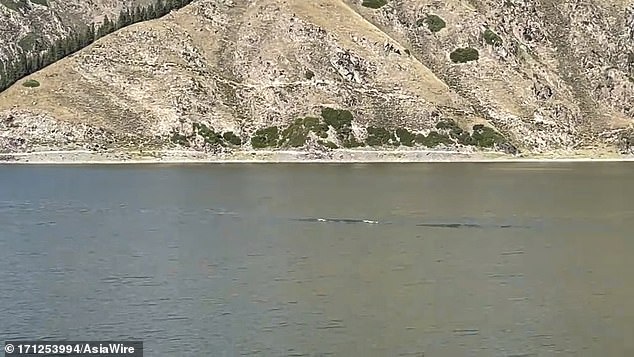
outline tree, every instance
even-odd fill
[[[8,87],[8,79],[7,77],[5,65],[3,61],[1,59],[0,62],[0,92]]]
[[[132,16],[129,11],[129,9],[122,9],[119,15],[119,17],[117,23],[117,29],[119,29],[129,25],[132,23]]]
[[[165,4],[163,0],[158,0],[156,6],[155,6],[157,14],[157,17],[160,17],[165,15],[168,11]]]
[[[103,22],[99,28],[97,32],[98,38],[102,37],[112,32],[114,28],[114,25],[108,17],[107,14],[104,18]]]
[[[26,54],[23,50],[18,56],[16,64],[16,80],[23,77],[27,75],[27,66],[28,66]]]
[[[136,6],[133,13],[132,20],[133,18],[132,22],[135,23],[139,22],[143,20],[143,17],[141,9],[139,6]]]
[[[150,19],[154,19],[158,17],[158,13],[154,5],[150,4],[147,9],[147,18]]]
[[[82,47],[85,47],[89,45],[94,42],[95,38],[95,24],[93,23],[86,27],[82,40]]]

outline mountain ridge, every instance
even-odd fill
[[[628,56],[633,46],[620,35],[634,33],[634,12],[626,1],[612,1],[615,11],[592,0],[587,10],[573,16],[550,1],[529,2],[508,0],[502,7],[491,1],[478,1],[474,7],[460,1],[437,2],[394,0],[377,9],[364,8],[359,1],[324,1],[319,4],[299,1],[225,1],[199,0],[160,19],[132,25],[107,36],[79,52],[29,77],[42,84],[38,88],[25,88],[20,82],[0,95],[0,146],[5,151],[25,151],[46,148],[164,148],[185,146],[203,151],[249,150],[265,144],[265,148],[304,147],[406,146],[491,148],[511,153],[585,149],[630,152],[634,142],[632,133],[634,85],[628,78],[634,71]],[[585,21],[592,15],[601,15],[594,35],[585,37],[574,31],[562,38],[546,20],[565,17],[569,23]],[[455,64],[449,54],[460,48],[475,48],[479,59]],[[34,125],[66,133],[65,139],[47,140],[44,129],[33,135],[26,128]],[[597,56],[598,45],[586,51],[570,45],[582,40],[604,46],[604,56]],[[605,21],[623,25],[615,38],[606,38]],[[432,14],[446,23],[439,31],[431,31],[427,22]],[[324,108],[332,108],[345,119],[343,123],[324,115]],[[240,145],[223,138],[239,136]],[[590,63],[572,71],[580,60]]]

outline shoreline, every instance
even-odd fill
[[[120,151],[96,152],[84,150],[56,151],[42,151],[23,153],[0,153],[0,165],[111,165],[174,164],[289,164],[293,163],[314,164],[357,164],[380,163],[539,163],[556,162],[560,163],[571,162],[634,162],[634,155],[621,155],[614,153],[581,152],[551,153],[547,155],[534,155],[516,156],[494,152],[443,151],[429,150],[354,150],[345,149],[323,152],[293,151],[275,151],[257,150],[215,154],[194,151],[172,150],[161,150],[141,152],[137,151]]]

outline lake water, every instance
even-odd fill
[[[438,164],[308,165],[74,166],[0,166],[0,335],[6,339],[144,339],[148,356],[568,356],[634,356],[634,164],[624,163],[518,164]]]

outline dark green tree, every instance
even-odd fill
[[[129,11],[128,9],[122,9],[119,15],[119,17],[117,23],[117,29],[119,29],[127,26],[131,24],[132,22],[132,16]]]
[[[52,59],[51,63],[52,63],[64,57],[65,53],[63,45],[62,40],[56,40],[53,46],[53,49],[51,59]]]
[[[154,5],[150,4],[147,9],[147,18],[150,19],[154,19],[158,17],[158,14],[156,9]]]
[[[158,17],[164,16],[168,11],[165,3],[163,0],[158,0],[155,7],[156,8],[157,16]]]
[[[91,44],[95,39],[95,27],[94,23],[86,27],[82,40],[82,47],[85,47]]]
[[[28,63],[26,55],[23,50],[18,56],[16,64],[16,79],[21,78],[27,75],[28,74],[27,69]]]
[[[98,38],[102,37],[110,33],[114,30],[114,25],[107,15],[106,15],[103,22],[99,28],[97,32]]]
[[[141,8],[138,6],[136,7],[135,7],[132,18],[134,20],[131,22],[135,23],[139,22],[143,20]]]
[[[0,62],[0,92],[8,87],[8,79],[7,77],[5,65],[3,61],[1,59]]]

